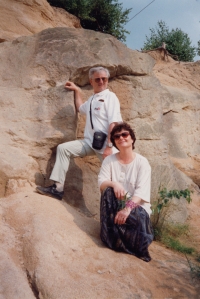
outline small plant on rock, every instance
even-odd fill
[[[129,193],[127,192],[124,196],[123,198],[118,200],[118,209],[119,211],[125,208],[126,202],[131,199],[131,197]]]
[[[156,230],[161,230],[164,224],[166,213],[167,210],[165,208],[169,207],[170,203],[171,203],[173,198],[182,199],[180,198],[185,198],[188,203],[190,203],[192,199],[191,198],[191,192],[189,189],[181,190],[169,190],[169,191],[165,188],[164,188],[160,190],[159,191],[158,193],[159,195],[157,200],[153,202],[152,207],[152,223],[156,236]]]
[[[154,231],[154,239],[163,243],[166,247],[182,253],[186,256],[191,272],[192,276],[195,278],[200,279],[200,255],[195,248],[183,244],[183,240],[185,244],[185,239],[188,239],[189,233],[189,228],[188,224],[176,224],[172,223],[170,224],[164,221],[167,209],[165,208],[169,207],[171,202],[173,198],[182,199],[180,198],[185,198],[188,203],[191,203],[191,193],[193,192],[188,189],[182,190],[172,190],[168,191],[165,187],[158,192],[159,195],[157,200],[153,202],[152,209],[152,224]],[[187,258],[189,254],[190,258]],[[188,240],[186,243],[188,244]]]

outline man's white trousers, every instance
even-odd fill
[[[50,177],[50,179],[56,182],[58,182],[64,185],[66,174],[68,170],[71,157],[75,158],[76,157],[80,157],[91,156],[96,154],[97,156],[100,160],[102,163],[103,158],[102,154],[100,154],[96,152],[88,145],[84,139],[82,140],[77,140],[64,143],[57,146],[56,161]]]

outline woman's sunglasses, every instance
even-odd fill
[[[108,81],[108,78],[106,77],[102,77],[100,78],[96,78],[93,80],[97,83],[99,83],[102,79],[103,83],[104,83]]]
[[[112,137],[116,140],[119,140],[122,135],[123,138],[127,138],[130,134],[129,132],[124,132],[120,134],[116,134]]]

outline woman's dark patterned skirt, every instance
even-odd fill
[[[144,261],[149,262],[151,258],[148,251],[148,247],[153,240],[153,231],[149,217],[148,213],[140,206],[133,209],[127,219],[125,224],[119,225],[114,223],[115,216],[118,211],[118,201],[115,196],[113,188],[109,187],[103,193],[101,197],[100,218],[101,229],[100,234],[101,240],[110,248],[116,251],[122,251],[136,256]]]

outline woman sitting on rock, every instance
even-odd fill
[[[151,260],[148,250],[148,247],[153,239],[153,232],[149,217],[151,213],[150,196],[151,174],[151,168],[146,158],[138,154],[133,151],[136,138],[134,132],[126,122],[115,125],[111,132],[111,142],[119,151],[118,153],[111,155],[105,158],[102,164],[98,178],[98,183],[102,193],[101,200],[100,218],[101,226],[101,231],[100,235],[103,242],[110,248],[117,251],[123,251],[136,256],[147,262]]]

